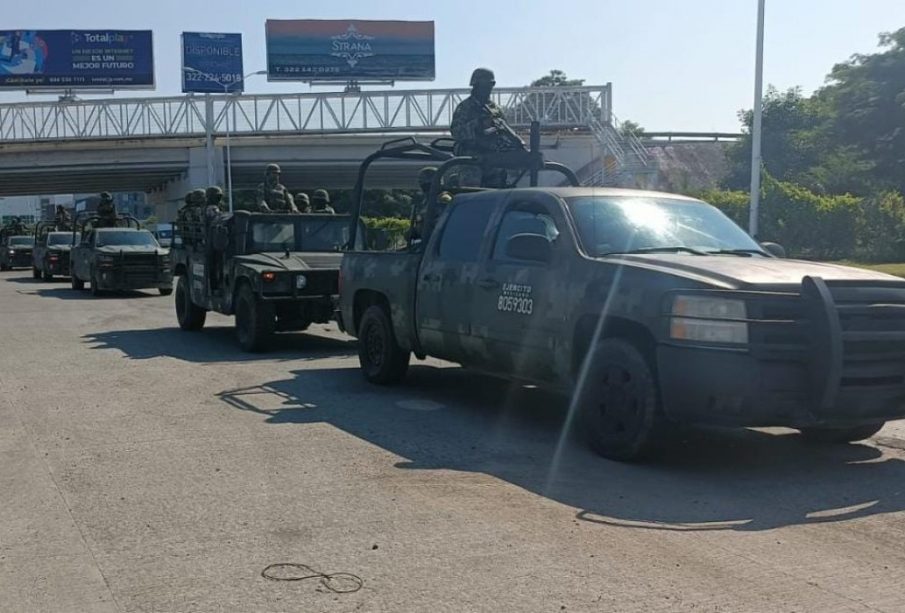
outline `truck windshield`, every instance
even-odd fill
[[[137,246],[158,247],[159,245],[150,232],[144,230],[140,231],[120,231],[98,232],[96,243],[97,247],[108,246]]]
[[[8,242],[9,246],[34,246],[34,241],[33,237],[11,237]]]
[[[306,252],[329,252],[342,250],[349,238],[349,219],[345,217],[334,217],[325,215],[317,217],[306,217],[293,220],[261,220],[253,222],[251,235],[252,249],[259,252],[288,250]]]
[[[731,252],[742,253],[764,253],[756,242],[718,209],[704,202],[654,197],[590,197],[566,198],[576,223],[582,243],[590,255],[597,256],[620,253],[667,252],[706,254]]]
[[[73,233],[65,232],[67,233],[50,233],[47,238],[47,245],[51,246],[68,245],[73,245]]]

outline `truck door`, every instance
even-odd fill
[[[82,234],[80,242],[71,249],[71,265],[75,274],[82,280],[88,280],[89,274],[87,262],[88,254],[90,252],[94,237],[94,232],[90,231]]]
[[[564,283],[564,240],[560,240],[561,229],[567,227],[560,208],[552,196],[538,193],[511,199],[494,225],[496,232],[490,239],[491,246],[476,281],[474,302],[475,320],[472,327],[473,345],[482,366],[489,370],[533,378],[552,379],[554,375],[552,355],[561,334],[565,306],[556,296],[563,293],[558,285]]]
[[[463,363],[468,361],[469,352],[466,346],[471,332],[471,315],[469,306],[474,296],[475,288],[474,283],[479,272],[482,246],[486,245],[485,237],[488,232],[489,222],[499,198],[494,192],[457,196],[439,225],[426,249],[418,277],[415,321],[423,348],[432,355]]]

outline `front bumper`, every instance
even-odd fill
[[[157,270],[125,268],[113,268],[101,269],[96,272],[100,290],[132,290],[158,288],[173,288],[173,274],[169,267]]]
[[[13,255],[7,255],[7,259],[8,265],[12,268],[31,268],[32,264],[32,251],[21,251],[17,250]]]
[[[676,343],[659,345],[656,358],[664,410],[669,417],[681,421],[741,426],[778,426],[849,425],[905,418],[905,288],[886,285],[866,287],[842,283],[827,284],[821,280],[805,278],[801,295],[762,295],[750,301],[750,344],[743,349],[707,347]]]
[[[67,253],[65,256],[61,256],[56,260],[48,258],[44,265],[44,270],[50,274],[56,276],[70,276],[70,259]]]

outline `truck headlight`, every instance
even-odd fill
[[[679,295],[674,298],[671,311],[670,334],[671,339],[707,343],[748,344],[747,309],[744,301],[740,300],[698,295]]]

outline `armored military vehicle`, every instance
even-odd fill
[[[172,272],[169,251],[160,247],[150,232],[141,228],[140,222],[132,217],[122,216],[116,218],[113,224],[96,216],[92,216],[85,219],[77,219],[73,231],[73,245],[70,253],[71,283],[74,290],[82,290],[86,281],[90,283],[92,295],[98,295],[106,290],[118,291],[156,288],[162,296],[172,294]]]
[[[52,280],[54,276],[70,276],[70,251],[76,237],[71,229],[63,231],[53,222],[40,222],[35,226],[34,239],[34,247],[32,257],[32,264],[33,278],[38,279],[42,278],[47,281]]]
[[[887,420],[905,418],[905,279],[859,269],[776,257],[777,248],[759,244],[714,207],[699,200],[666,193],[575,186],[575,176],[534,157],[521,163],[530,173],[557,169],[571,186],[458,191],[448,206],[440,207],[436,200],[443,177],[462,165],[518,165],[516,160],[453,158],[447,152],[412,143],[383,148],[363,163],[356,188],[360,211],[365,172],[373,161],[423,156],[441,162],[429,198],[423,239],[396,253],[348,252],[341,266],[340,324],[359,341],[360,366],[367,380],[381,385],[401,381],[413,353],[419,360],[431,355],[493,374],[569,393],[581,429],[601,455],[625,461],[643,456],[672,422],[737,426],[789,426],[816,440],[839,442],[862,440],[877,432]]]
[[[204,220],[180,220],[175,223],[173,254],[174,273],[177,278],[175,301],[177,319],[182,330],[192,331],[202,329],[208,311],[234,316],[238,343],[246,351],[262,351],[275,331],[305,330],[311,323],[325,323],[333,319],[335,308],[341,250],[350,240],[350,216],[344,215],[252,213],[238,210],[235,214],[206,216]]]

